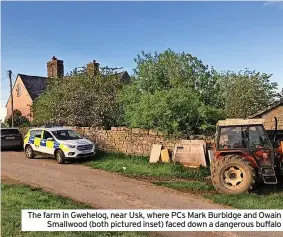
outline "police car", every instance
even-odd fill
[[[24,138],[24,148],[26,157],[30,159],[34,158],[37,154],[41,154],[54,155],[58,163],[62,164],[65,163],[65,159],[72,158],[80,158],[92,156],[95,154],[95,145],[90,141],[84,138],[73,130],[67,128],[61,127],[51,127],[49,128],[45,127],[43,128],[36,128],[30,129]]]

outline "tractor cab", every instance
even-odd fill
[[[242,119],[228,119],[230,120],[219,121],[217,125],[217,140],[216,147],[217,151],[222,153],[229,152],[238,152],[251,156],[250,162],[255,163],[251,160],[253,157],[256,164],[253,166],[268,165],[273,165],[274,159],[274,155],[273,146],[264,128],[262,119],[250,119],[246,120]]]
[[[217,121],[216,142],[214,152],[214,157],[211,165],[212,183],[219,192],[224,193],[236,194],[250,191],[253,187],[256,177],[260,177],[265,184],[276,184],[277,180],[274,167],[274,161],[275,151],[272,143],[264,128],[263,121],[262,119],[228,119]]]

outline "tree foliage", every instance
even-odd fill
[[[4,122],[1,118],[1,128],[5,128],[9,127],[9,126],[5,120]]]
[[[179,87],[188,88],[198,95],[200,100],[206,104],[218,107],[223,106],[220,91],[220,86],[217,79],[218,75],[214,69],[204,65],[202,61],[190,54],[182,53],[177,53],[169,49],[161,53],[154,52],[154,54],[142,52],[135,60],[136,64],[136,69],[134,70],[138,88],[143,92],[154,93],[155,91],[166,90]]]
[[[270,78],[272,75],[257,72],[246,69],[245,71],[241,71],[237,73],[231,72],[229,71],[221,74],[221,78],[222,92],[224,96],[225,112],[228,118],[245,118],[257,112],[262,110],[271,104],[278,96],[277,90],[278,84],[270,81]]]
[[[15,127],[24,126],[28,126],[30,123],[27,117],[23,116],[22,117],[22,112],[16,109],[13,112],[14,125]],[[9,117],[8,117],[4,124],[8,124],[9,127],[13,126],[12,125],[12,115]]]
[[[119,97],[121,102],[124,106],[124,121],[127,126],[147,128],[155,128],[162,131],[177,134],[190,134],[198,132],[210,132],[214,129],[215,121],[223,116],[223,112],[221,108],[223,102],[218,81],[217,74],[214,69],[203,64],[202,61],[191,55],[183,53],[179,54],[169,49],[164,52],[159,54],[156,52],[153,54],[143,52],[134,60],[137,64],[133,81],[131,85],[125,87]]]
[[[263,109],[275,100],[280,95],[276,92],[277,84],[270,81],[271,75],[246,69],[237,73],[229,71],[219,73],[214,68],[206,65],[198,58],[186,53],[177,53],[169,49],[161,53],[146,53],[142,51],[135,60],[136,68],[129,84],[124,85],[111,68],[105,67],[95,76],[87,74],[85,66],[80,71],[74,70],[63,79],[49,79],[47,90],[34,101],[32,108],[35,123],[39,125],[46,123],[61,123],[66,125],[87,126],[101,126],[105,127],[125,125],[131,127],[154,129],[176,135],[189,135],[199,133],[214,133],[217,121],[227,117],[236,118],[244,118]]]
[[[103,70],[96,76],[92,76],[86,73],[85,69],[74,72],[64,79],[49,79],[47,90],[35,100],[32,108],[34,116],[34,123],[38,124],[53,123],[58,123],[67,125],[86,126],[101,126],[108,127],[117,125],[120,114],[120,107],[117,101],[117,93],[123,86],[117,75],[110,69]]]

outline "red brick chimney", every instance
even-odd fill
[[[87,73],[92,76],[96,76],[99,72],[99,63],[96,63],[96,60],[92,60],[94,61],[87,64]]]
[[[47,62],[47,76],[50,78],[63,78],[64,74],[64,65],[62,60],[58,60],[54,55],[51,60],[52,61]]]

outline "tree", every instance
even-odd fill
[[[257,72],[246,69],[245,71],[240,71],[236,73],[229,71],[221,74],[221,82],[222,92],[224,96],[225,100],[225,112],[228,118],[245,118],[259,111],[273,103],[276,99],[278,95],[276,92],[278,84],[270,81],[270,78],[272,75]]]
[[[2,118],[1,120],[1,128],[5,128],[9,127],[9,126],[6,121],[2,121]]]
[[[85,70],[73,73],[70,76],[63,79],[50,79],[47,89],[44,94],[40,95],[34,103],[32,108],[34,116],[34,122],[37,124],[52,123],[59,123],[67,125],[86,126],[101,126],[108,127],[117,125],[120,114],[120,107],[116,97],[119,90],[122,88],[123,84],[112,69],[107,68],[101,71],[98,75],[94,76],[88,75]]]
[[[190,54],[180,53],[176,53],[169,49],[161,53],[156,52],[153,54],[142,52],[135,60],[136,64],[135,73],[131,84],[125,87],[119,96],[120,101],[123,105],[124,115],[124,124],[131,127],[154,128],[177,135],[186,134],[184,135],[200,132],[214,132],[216,121],[224,116],[221,107],[223,104],[223,99],[220,92],[220,85],[218,82],[218,75],[213,68],[210,68],[202,63],[203,62]]]
[[[134,70],[136,79],[138,83],[137,85],[140,90],[144,92],[154,93],[156,91],[179,87],[190,88],[196,93],[205,104],[220,107],[224,104],[220,93],[220,86],[218,82],[218,75],[215,70],[202,63],[202,61],[190,54],[182,53],[177,53],[169,49],[161,53],[156,52],[153,54],[143,52],[134,59],[137,65]]]
[[[130,126],[135,127],[148,128],[146,129],[154,128],[161,131],[165,131],[169,133],[177,135],[188,134],[192,134],[199,118],[200,114],[198,110],[200,103],[197,97],[193,92],[189,93],[188,89],[182,88],[173,88],[169,90],[165,90],[157,91],[153,94],[147,93],[143,94],[140,98],[140,101],[134,105],[135,109],[126,110],[125,118],[128,122]]]
[[[20,111],[16,109],[16,110],[13,111],[14,122],[14,126],[16,127],[21,126],[28,126],[30,123],[27,117],[23,116],[22,115],[21,111]],[[7,123],[11,128],[12,124],[12,116],[11,116],[4,122]]]

